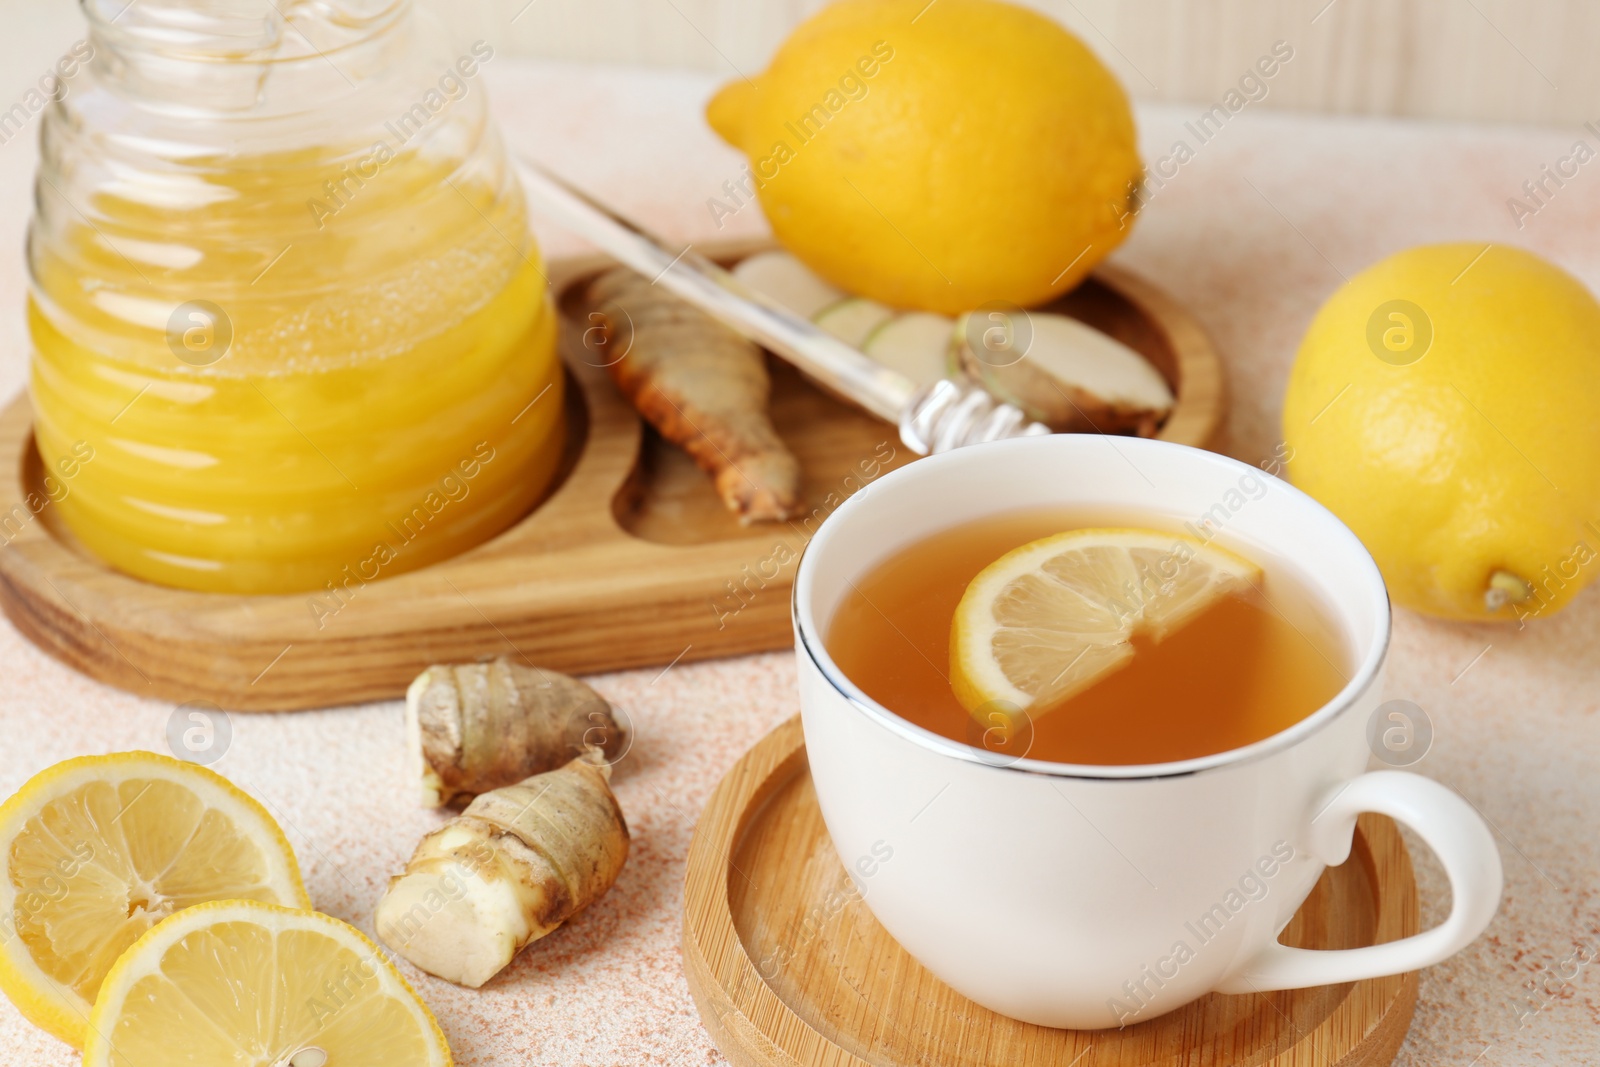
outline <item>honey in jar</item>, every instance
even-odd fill
[[[85,2],[95,58],[45,116],[37,205],[29,239],[32,390],[37,445],[46,468],[89,451],[58,508],[72,534],[103,561],[140,579],[193,589],[267,594],[348,587],[439,561],[493,537],[527,512],[550,486],[564,445],[562,378],[542,264],[528,227],[523,199],[485,106],[482,72],[494,53],[484,42],[451,49],[406,0],[343,0],[302,6],[255,0]]]

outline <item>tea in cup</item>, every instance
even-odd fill
[[[871,913],[912,956],[957,992],[999,1013],[1042,1025],[1088,1029],[1140,1023],[1212,992],[1246,993],[1344,982],[1414,970],[1455,954],[1484,930],[1498,906],[1503,874],[1490,831],[1466,801],[1428,778],[1389,769],[1368,773],[1368,721],[1378,707],[1390,633],[1389,600],[1374,561],[1352,533],[1316,502],[1278,479],[1224,456],[1164,442],[1062,434],[1000,442],[929,457],[885,476],[843,503],[812,538],[797,572],[794,606],[802,716],[811,774],[828,832],[842,858],[887,841],[896,856],[862,890]],[[1288,948],[1276,940],[1325,870],[1348,857],[1357,815],[1381,812],[1413,827],[1435,852],[1451,881],[1452,913],[1439,927],[1384,945],[1329,951]],[[1061,586],[1090,626],[1063,627]],[[1102,634],[1116,623],[1132,636],[1107,645]]]

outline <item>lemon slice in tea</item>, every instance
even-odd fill
[[[126,951],[106,977],[92,1015],[83,1061],[85,1067],[169,1067],[180,1064],[228,1067],[450,1067],[450,1050],[431,1013],[376,946],[352,926],[325,915],[246,900],[207,903],[178,913],[148,931]]]
[[[958,701],[975,714],[998,707],[1012,714],[1026,708],[1047,708],[1063,702],[1129,662],[1136,653],[1131,639],[1137,633],[1158,641],[1223,598],[1245,591],[1260,580],[1260,568],[1232,553],[1187,536],[1142,529],[1080,529],[1036,540],[1002,556],[974,577],[954,612],[951,640],[951,682]]]
[[[4,849],[0,879],[0,987],[26,1018],[76,1047],[82,1047],[87,1020],[103,978],[127,947],[166,916],[194,904],[228,898],[246,898],[296,906],[309,906],[293,851],[276,823],[261,805],[221,776],[194,764],[143,751],[71,759],[37,774],[0,807],[0,844]]]

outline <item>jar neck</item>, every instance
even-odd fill
[[[81,0],[101,80],[129,97],[178,101],[199,110],[230,111],[259,108],[269,95],[269,82],[276,71],[308,87],[314,81],[331,80],[351,89],[362,77],[383,66],[382,55],[411,21],[414,0]]]
[[[338,51],[370,40],[410,12],[412,0],[156,0],[81,0],[94,44],[116,50],[204,62],[254,61],[259,62],[288,61]]]

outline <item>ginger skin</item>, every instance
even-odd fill
[[[608,784],[610,769],[596,747],[561,768],[477,797],[461,815],[422,839],[402,874],[392,879],[374,914],[377,933],[386,944],[424,971],[462,985],[479,988],[507,965],[523,947],[543,937],[603,895],[617,879],[630,847],[624,816]]]
[[[713,479],[723,503],[746,523],[792,518],[802,512],[801,468],[775,431],[767,413],[771,384],[760,348],[626,267],[601,273],[588,287],[588,302],[603,318],[609,344],[626,350],[606,369],[637,410],[669,441],[682,447]]]
[[[626,751],[630,740],[627,729],[619,724],[610,705],[587,685],[557,672],[526,667],[502,657],[491,662],[429,667],[410,685],[406,700],[407,731],[413,757],[421,775],[423,806],[432,807],[459,802],[562,766],[591,746],[599,746],[612,763]]]

